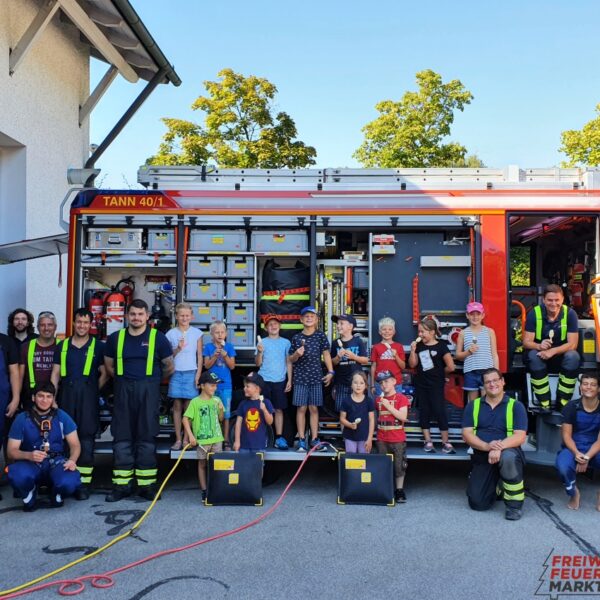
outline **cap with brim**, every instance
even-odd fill
[[[477,312],[484,313],[484,305],[479,302],[471,302],[467,304],[466,311],[467,314],[473,312]]]
[[[376,377],[376,381],[379,383],[390,378],[391,378],[395,377],[394,376],[388,369],[388,371],[384,371],[377,373]]]
[[[256,385],[261,388],[261,390],[265,387],[265,382],[262,376],[257,373],[253,372],[251,372],[245,377],[244,378],[244,383],[251,383]]]
[[[302,308],[300,312],[301,317],[302,316],[309,312],[311,312],[315,314],[317,314],[317,311],[315,307],[311,306],[307,306],[303,308]]]
[[[356,328],[357,324],[355,317],[351,315],[347,315],[345,314],[343,315],[335,315],[331,317],[331,320],[335,323],[339,322],[340,321],[346,321],[350,323]]]
[[[270,321],[275,320],[280,323],[281,323],[282,320],[280,315],[274,314],[268,314],[263,317],[263,321],[264,325],[267,325]]]
[[[223,382],[215,373],[208,371],[204,371],[201,375],[199,381],[200,384],[210,383],[211,384],[218,384]]]

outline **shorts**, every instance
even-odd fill
[[[333,393],[335,400],[335,409],[338,413],[341,411],[343,400],[351,398],[352,388],[348,386],[341,384],[336,384],[333,389]]]
[[[222,451],[223,442],[215,442],[215,443],[204,445],[199,444],[197,448],[197,456],[198,460],[206,460],[208,453],[212,452],[214,453]]]
[[[200,395],[195,383],[196,370],[190,370],[188,371],[175,371],[170,378],[168,390],[168,396],[172,399],[181,399],[188,400]]]
[[[323,405],[323,383],[316,383],[314,384],[295,384],[293,388],[293,405],[297,407],[311,406],[315,406],[319,407]]]
[[[262,392],[265,398],[269,399],[275,410],[285,410],[288,404],[286,392],[285,394],[286,381],[280,382],[275,382],[265,381],[265,386]]]
[[[464,372],[463,390],[468,391],[480,391],[483,387],[483,374],[486,369],[479,369],[467,372]]]
[[[397,478],[405,475],[407,466],[406,449],[406,442],[393,442],[377,441],[378,454],[392,454],[394,458],[394,476]]]
[[[220,399],[223,404],[224,408],[224,418],[227,419],[231,418],[231,409],[232,393],[232,389],[229,384],[218,384],[215,395]]]

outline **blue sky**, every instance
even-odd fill
[[[103,169],[99,181],[103,187],[136,187],[137,168],[156,150],[165,130],[160,118],[165,116],[202,121],[202,114],[189,108],[194,99],[205,92],[202,81],[216,79],[217,71],[228,66],[241,73],[266,77],[278,87],[277,108],[286,111],[296,122],[299,139],[317,148],[317,167],[357,167],[352,155],[362,141],[361,127],[377,116],[374,105],[382,99],[399,99],[406,90],[415,89],[415,72],[429,68],[441,74],[444,80],[459,79],[474,94],[474,100],[455,120],[451,137],[479,156],[490,168],[518,164],[523,167],[548,167],[560,164],[560,133],[566,129],[577,129],[593,117],[596,104],[600,102],[600,78],[597,72],[600,54],[597,32],[600,4],[596,0],[568,2],[528,0],[478,3],[465,0],[410,3],[401,0],[373,2],[337,1],[276,2],[265,0],[204,3],[193,0],[131,0],[134,7],[183,81],[181,87],[162,86],[149,98],[97,165]],[[144,85],[132,85],[118,77],[92,115],[90,142],[99,144]],[[93,85],[107,67],[97,62],[92,69]]]

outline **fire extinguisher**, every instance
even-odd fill
[[[91,335],[103,337],[104,321],[104,300],[105,292],[96,291],[91,296],[88,303],[88,308],[91,312],[93,316],[90,331]]]
[[[106,334],[107,336],[123,328],[125,324],[125,319],[126,309],[125,302],[126,300],[124,295],[114,286],[109,293],[106,294],[104,301],[106,320]]]

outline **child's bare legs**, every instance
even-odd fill
[[[479,391],[475,390],[469,390],[468,393],[468,401],[470,402],[481,396],[481,394]]]
[[[206,472],[207,460],[198,460],[198,473],[199,485],[201,490],[207,490],[207,479]]]
[[[428,429],[422,429],[422,432],[425,444],[426,443],[431,442],[430,430]]]
[[[298,438],[303,441],[306,431],[306,418],[307,406],[298,406],[296,414],[296,422],[298,433]]]
[[[396,489],[403,489],[404,485],[403,486],[405,477],[403,474],[403,476],[395,478],[396,485]]]
[[[173,400],[173,406],[172,410],[175,435],[175,444],[181,447],[182,439],[182,424],[183,406],[184,400],[177,398]]]
[[[310,405],[308,408],[309,410],[309,415],[311,435],[311,440],[317,439],[318,435],[319,411],[317,406]]]
[[[223,430],[224,440],[225,440],[224,444],[229,445],[229,441],[230,419],[226,417],[223,421]]]
[[[283,435],[283,431],[284,417],[283,411],[279,409],[275,409],[274,422],[275,430],[275,434],[277,438]]]
[[[182,401],[182,412],[185,413],[191,401],[190,399],[187,399]],[[183,434],[183,444],[184,446],[188,444],[190,442],[189,441],[188,437],[184,429]]]
[[[448,430],[444,431],[439,432],[441,433],[442,443],[444,444],[446,444],[450,441],[449,440]]]

